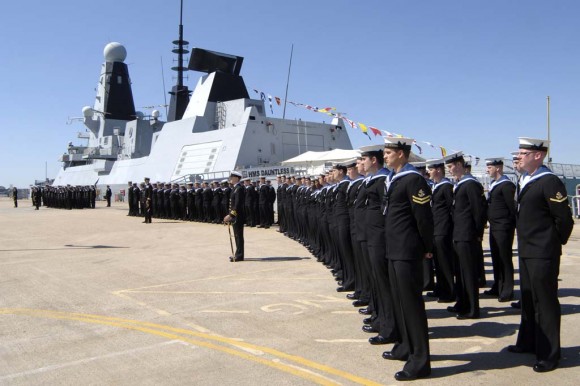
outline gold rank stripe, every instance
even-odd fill
[[[565,201],[569,198],[566,197],[564,197],[560,199],[554,198],[550,198],[550,201],[556,202],[560,203]]]
[[[431,201],[431,197],[430,195],[422,198],[420,198],[416,196],[412,196],[413,203],[414,202],[418,204],[425,204]]]

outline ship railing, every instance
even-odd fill
[[[183,184],[199,182],[207,182],[220,181],[224,179],[228,179],[231,171],[215,171],[217,172],[204,173],[192,174],[188,174],[175,179],[170,181],[170,183]]]

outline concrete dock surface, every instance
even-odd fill
[[[17,209],[8,198],[0,198],[0,385],[223,385],[396,384],[393,375],[402,368],[403,362],[383,360],[381,354],[393,345],[370,346],[369,335],[361,330],[363,318],[342,293],[336,293],[337,284],[330,272],[301,245],[277,232],[277,228],[245,228],[245,262],[229,263],[230,245],[227,226],[154,219],[152,224],[143,224],[141,218],[127,216],[127,204],[97,202],[97,209],[69,210],[42,208],[36,212],[28,200],[21,200]],[[562,311],[562,358],[558,370],[543,374],[533,373],[534,355],[508,353],[504,347],[515,343],[520,318],[519,311],[493,298],[481,296],[482,317],[477,320],[458,320],[446,310],[447,305],[426,298],[433,372],[429,379],[414,381],[418,385],[576,385],[580,383],[580,230],[577,223],[561,261],[559,292]],[[492,282],[491,260],[486,252],[487,284]],[[514,256],[518,285],[517,260]]]

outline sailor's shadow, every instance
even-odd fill
[[[64,248],[36,248],[20,249],[0,250],[0,252],[8,252],[41,251],[49,251],[79,249],[126,249],[131,247],[117,246],[98,245],[90,246],[68,245],[64,245]]]
[[[520,314],[520,310],[515,308],[511,307],[509,303],[506,303],[506,306],[500,307],[481,307],[480,310],[481,319],[485,319],[504,316],[514,315],[516,316]],[[455,303],[440,303],[444,307],[435,309],[430,309],[426,310],[427,315],[428,319],[443,319],[452,317],[455,318],[457,313],[447,311],[447,306],[451,306]]]
[[[499,370],[525,366],[530,367],[530,375],[532,375],[531,368],[536,361],[534,354],[516,354],[508,352],[505,348],[498,352],[484,352],[461,354],[438,355],[432,353],[431,358],[433,369],[430,378],[440,378],[462,373],[491,370]],[[559,363],[559,368],[571,368],[580,366],[579,346],[562,348],[562,358]],[[450,361],[467,362],[461,364],[444,367],[437,367],[437,362],[443,362]]]
[[[429,339],[432,340],[454,338],[481,337],[486,338],[493,338],[495,339],[504,337],[514,335],[520,324],[510,324],[491,322],[477,322],[471,325],[463,326],[454,325],[450,326],[435,326],[429,328]]]
[[[273,262],[292,261],[303,260],[312,259],[309,257],[262,257],[260,258],[245,258],[244,261],[259,262]]]

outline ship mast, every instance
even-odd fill
[[[175,46],[172,52],[177,54],[177,66],[172,67],[172,70],[177,71],[177,84],[172,87],[172,91],[170,93],[171,97],[167,121],[171,121],[180,120],[183,116],[189,102],[189,98],[191,93],[188,89],[188,87],[183,85],[184,76],[183,73],[189,69],[183,65],[184,61],[184,54],[188,54],[190,52],[187,48],[189,42],[183,39],[183,26],[182,22],[183,10],[183,0],[180,0],[180,13],[179,36],[178,40],[174,40],[173,43]]]

